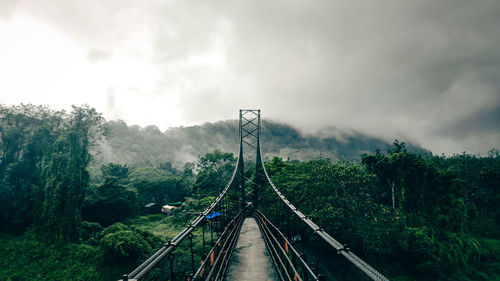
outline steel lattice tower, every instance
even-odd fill
[[[245,161],[241,161],[238,168],[239,169],[240,185],[241,205],[243,208],[246,204],[245,200],[247,196],[246,191],[246,183],[250,183],[254,186],[250,193],[252,203],[255,208],[259,208],[259,190],[262,184],[259,179],[263,177],[258,175],[261,174],[262,167],[261,158],[260,135],[261,131],[260,110],[245,110],[241,109],[240,112],[239,124],[240,146],[240,154],[244,159]],[[250,163],[255,163],[255,175],[253,180],[245,177],[244,172],[244,162]]]

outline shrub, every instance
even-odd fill
[[[127,227],[125,224],[117,223],[102,231],[98,236],[100,237],[100,244],[104,252],[104,257],[107,262],[124,261],[138,260],[146,257],[159,245],[162,240],[159,238],[148,232],[137,229],[133,227]]]

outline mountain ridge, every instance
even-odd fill
[[[175,168],[180,168],[186,163],[196,161],[199,156],[216,149],[228,152],[237,153],[238,147],[238,120],[224,120],[185,127],[172,127],[163,132],[154,125],[143,127],[136,125],[127,125],[123,120],[113,120],[107,122],[110,133],[100,145],[98,152],[94,154],[95,162],[102,164],[111,162],[144,165],[157,165],[161,163],[170,162]],[[304,133],[290,125],[263,119],[262,124],[261,142],[264,159],[268,159],[274,156],[278,156],[288,160],[308,160],[320,157],[330,158],[340,160],[357,160],[362,153],[373,153],[378,149],[385,152],[393,144],[382,139],[351,130],[344,130],[334,127],[326,128],[315,133]],[[429,153],[429,151],[408,141],[407,146],[409,150],[418,153]]]

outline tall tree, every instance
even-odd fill
[[[58,127],[62,119],[63,111],[53,111],[45,107],[22,104],[18,106],[5,107],[0,105],[0,181],[4,181],[0,185],[0,198],[5,201],[1,208],[0,229],[17,232],[22,231],[31,224],[44,198],[40,195],[41,187],[41,171],[43,164],[46,160],[51,144],[56,136]]]
[[[72,112],[63,128],[60,135],[52,146],[49,158],[44,167],[44,176],[45,198],[42,216],[42,231],[50,241],[59,240],[70,241],[78,238],[81,219],[81,209],[86,191],[89,183],[89,174],[87,170],[90,159],[89,149],[102,134],[104,118],[92,108],[85,107],[74,107]]]

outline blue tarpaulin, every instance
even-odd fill
[[[206,216],[207,219],[211,219],[221,215],[222,214],[216,211],[213,212],[209,215]]]

